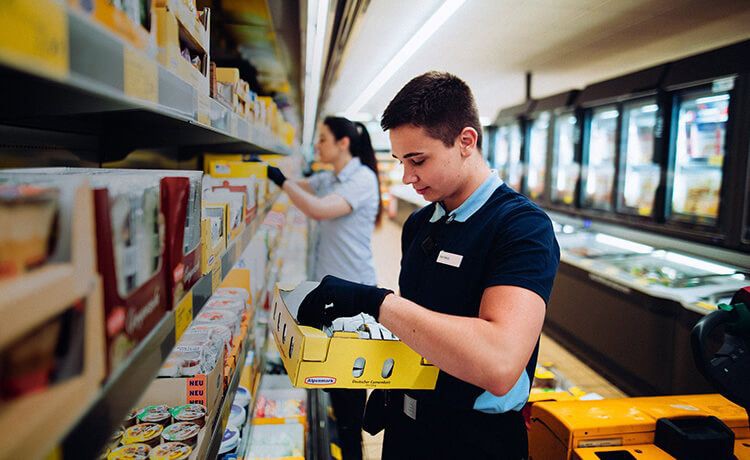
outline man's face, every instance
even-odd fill
[[[429,136],[423,128],[410,125],[403,125],[390,130],[390,138],[393,156],[403,164],[404,168],[403,183],[414,187],[414,189],[428,201],[432,202],[443,201],[453,195],[459,189],[463,164],[458,141],[451,147],[446,147],[442,141]]]

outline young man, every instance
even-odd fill
[[[392,100],[383,115],[381,126],[389,131],[393,154],[404,166],[403,183],[410,184],[432,204],[412,214],[403,227],[400,296],[389,290],[349,282],[328,276],[304,300],[297,315],[300,322],[318,327],[335,319],[369,312],[410,347],[441,369],[434,391],[389,391],[382,458],[499,458],[518,459],[527,457],[526,429],[520,411],[527,400],[537,357],[539,338],[552,285],[559,261],[559,250],[549,218],[538,207],[503,183],[481,157],[481,128],[472,92],[461,79],[446,73],[430,72],[412,79]]]

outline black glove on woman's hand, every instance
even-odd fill
[[[287,178],[285,176],[279,168],[268,165],[267,168],[267,175],[270,180],[274,182],[277,186],[282,187]]]
[[[301,303],[298,312],[297,319],[299,324],[320,328],[331,324],[335,318],[355,316],[360,313],[366,313],[378,320],[380,307],[387,295],[393,293],[391,290],[347,281],[333,276],[328,275],[323,278],[318,287],[311,291]]]

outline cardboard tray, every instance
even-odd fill
[[[361,339],[354,333],[334,333],[334,337],[328,337],[322,330],[300,325],[296,322],[296,313],[300,302],[318,283],[304,282],[292,290],[290,286],[276,286],[273,300],[271,329],[285,368],[293,385],[302,388],[361,388],[410,389],[434,389],[440,369],[428,363],[419,355],[399,340],[383,340]],[[361,376],[355,377],[353,370],[355,361],[364,357],[365,363]],[[387,360],[393,360],[392,370],[389,375],[384,369]]]

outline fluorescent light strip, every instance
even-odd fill
[[[687,266],[697,269],[702,270],[720,275],[730,275],[736,273],[736,270],[729,267],[694,258],[671,252],[667,252],[665,258],[666,260]]]
[[[445,22],[464,4],[466,0],[446,0],[441,6],[422,26],[377,75],[366,88],[355,100],[344,113],[353,114],[359,112],[364,106],[382,87],[395,73],[440,27]]]
[[[604,234],[596,233],[595,240],[600,243],[642,254],[650,253],[653,249],[652,247],[627,240]]]
[[[303,146],[311,145],[315,129],[314,125],[317,113],[317,105],[320,92],[322,65],[322,57],[326,28],[329,0],[309,0],[308,7],[308,13],[306,43],[305,90],[303,133]]]

